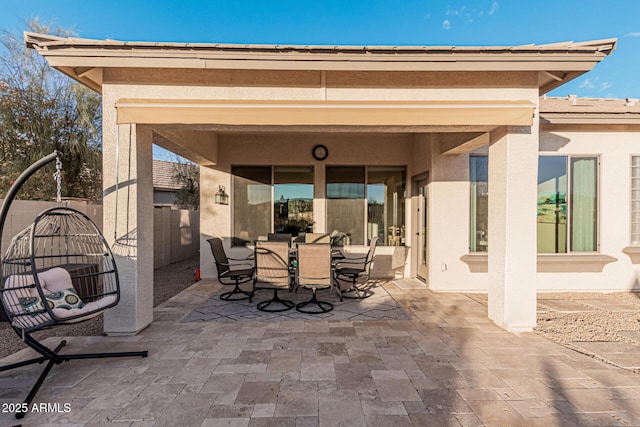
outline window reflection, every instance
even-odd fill
[[[365,218],[364,214],[365,204],[365,167],[359,167],[327,166],[326,171],[327,220],[327,232],[333,235],[339,235],[346,234],[347,238],[341,240],[346,244],[364,244],[364,225]]]
[[[537,235],[538,253],[567,253],[566,235],[567,231],[567,158],[563,156],[540,156],[539,161],[538,177],[537,214]]]
[[[471,187],[470,210],[470,252],[487,252],[488,248],[488,156],[470,156],[470,183]]]
[[[274,167],[274,232],[279,233],[285,233],[290,234],[294,237],[307,232],[313,232],[313,205],[314,189],[313,182],[314,176],[312,167]]]
[[[377,236],[381,245],[400,246],[405,244],[405,167],[368,167],[367,190],[368,212],[367,234],[369,241],[373,236]]]
[[[267,235],[271,229],[270,219],[271,201],[271,167],[241,167],[232,167],[233,181],[233,208],[234,228],[233,245],[242,245],[251,244],[261,236]]]

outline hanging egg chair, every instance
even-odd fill
[[[27,409],[53,365],[75,359],[139,356],[146,357],[147,351],[113,353],[72,354],[59,354],[66,341],[62,341],[53,351],[38,341],[30,334],[36,331],[55,326],[85,321],[116,305],[120,298],[120,289],[117,269],[113,255],[98,227],[87,215],[75,209],[59,206],[44,210],[33,220],[32,224],[13,237],[1,262],[0,279],[0,299],[2,303],[2,320],[8,321],[16,332],[25,343],[43,356],[6,366],[0,366],[0,372],[31,364],[49,362],[25,401]],[[60,173],[62,165],[59,152],[55,152],[35,163],[22,173],[9,190],[0,210],[0,243],[5,221],[10,205],[21,186],[32,174],[49,162],[56,160],[56,178],[58,190],[58,203],[60,203]],[[26,412],[18,412],[15,417],[22,418]]]

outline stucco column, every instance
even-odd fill
[[[150,324],[153,319],[153,194],[152,167],[152,131],[148,128],[128,124],[116,125],[115,121],[103,127],[103,199],[104,233],[115,257],[120,280],[121,298],[118,305],[105,312],[104,321],[104,330],[109,335],[134,335]],[[106,114],[105,124],[109,121]]]
[[[489,217],[488,221],[489,239],[488,262],[488,317],[498,325],[512,332],[518,333],[532,330],[536,324],[536,210],[538,147],[538,124],[536,119],[532,127],[512,127],[506,135],[489,145]]]

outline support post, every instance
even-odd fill
[[[488,309],[488,317],[500,326],[514,333],[530,331],[536,326],[536,270],[537,250],[536,207],[538,155],[538,121],[536,117],[532,127],[511,127],[506,135],[491,143],[489,147],[489,194]]]
[[[119,271],[121,290],[121,300],[117,306],[105,312],[104,323],[105,332],[109,335],[134,335],[150,324],[153,319],[153,214],[152,147],[152,130],[146,127],[133,124],[116,125],[115,120],[107,125],[105,116],[103,152],[103,223],[104,234],[110,245]]]

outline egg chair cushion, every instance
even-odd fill
[[[64,309],[68,310],[75,309],[80,309],[85,305],[73,288],[69,288],[62,291],[50,293],[46,294],[44,301],[51,309]],[[45,308],[41,299],[38,295],[31,297],[24,297],[20,298],[20,302],[26,311],[32,313],[37,312]]]
[[[13,275],[8,277],[5,282],[4,302],[12,315],[24,313],[25,311],[25,307],[22,300],[38,297],[40,296],[35,286],[34,276],[30,274],[23,275]],[[38,275],[39,282],[43,288],[46,284],[45,279]],[[34,286],[29,288],[21,288],[27,286]]]
[[[75,305],[64,304],[51,306],[54,319],[62,323],[77,323],[98,315],[104,309],[115,304],[117,300],[117,295],[108,295],[95,301],[83,304],[73,287],[70,274],[64,269],[57,267],[38,273],[38,280],[47,301],[55,301],[57,297],[64,302],[66,296],[78,301]],[[11,275],[5,282],[5,302],[13,316],[13,325],[22,328],[32,330],[38,325],[48,325],[52,323],[52,318],[47,312],[36,313],[43,308],[37,287],[16,289],[16,288],[35,284],[33,275]],[[35,313],[30,316],[19,316],[25,313]]]

